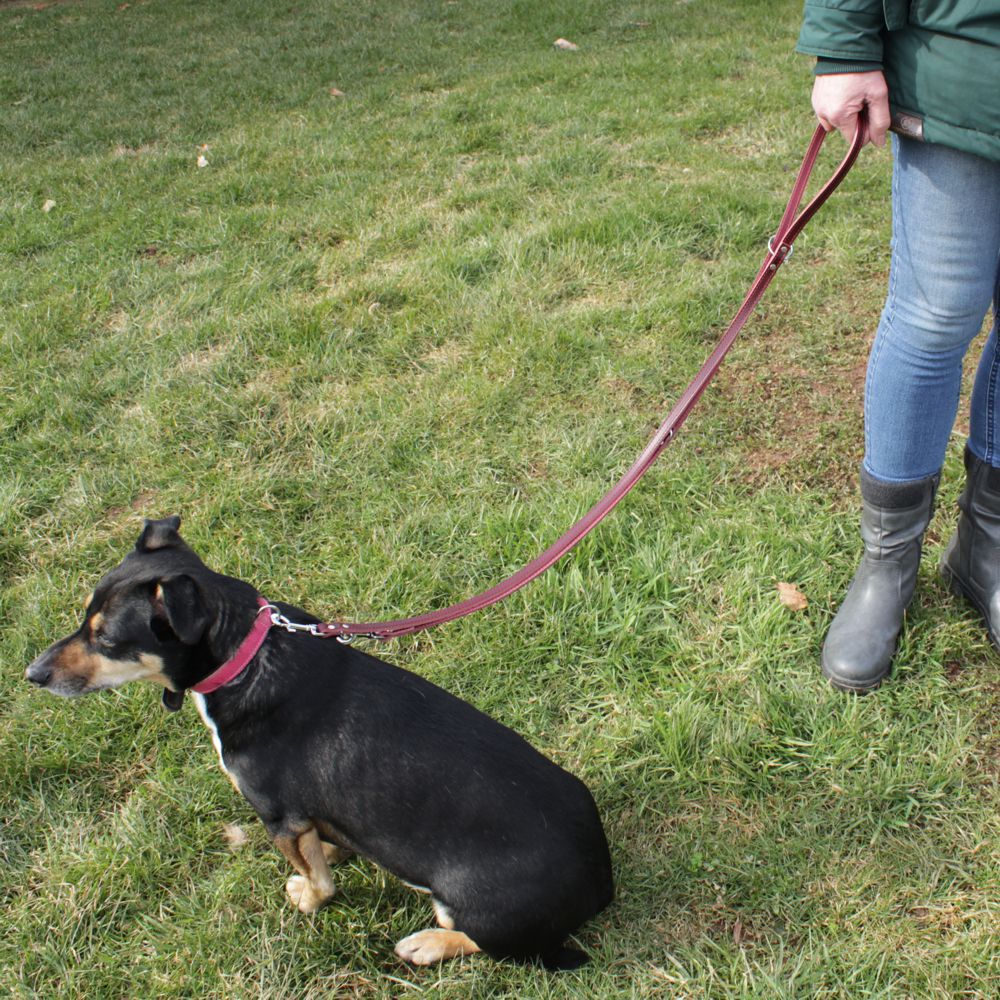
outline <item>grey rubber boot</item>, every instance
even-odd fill
[[[931,518],[939,476],[903,483],[890,483],[876,479],[861,469],[862,512],[861,531],[864,548],[862,560],[843,602],[828,632],[822,651],[822,672],[835,688],[858,692],[874,690],[888,676],[905,612],[915,588],[924,532]]]
[[[967,447],[965,452],[966,484],[958,503],[961,512],[956,532],[950,540],[940,563],[940,571],[954,593],[967,599],[980,613],[985,620],[991,641],[1000,649],[1000,470],[981,461]]]

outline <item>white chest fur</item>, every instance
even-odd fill
[[[221,768],[238,792],[241,791],[235,774],[227,768],[224,758],[222,744],[218,729],[208,710],[204,696],[196,692],[189,692],[198,712],[209,731],[213,745],[217,752]]]

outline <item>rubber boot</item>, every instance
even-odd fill
[[[957,503],[961,511],[956,532],[949,541],[940,563],[940,572],[954,593],[968,600],[981,614],[986,624],[991,642],[1000,649],[1000,468],[995,468],[977,458],[967,447],[965,451],[966,485]]]
[[[899,633],[916,584],[923,535],[931,517],[939,476],[903,483],[890,483],[875,479],[862,468],[861,475],[862,510],[861,534],[864,545],[863,557],[845,598],[828,632],[822,651],[822,671],[833,686],[842,690],[861,692],[873,690],[889,675]]]

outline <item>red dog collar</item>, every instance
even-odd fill
[[[202,681],[192,686],[191,690],[200,694],[207,694],[213,692],[235,678],[243,671],[259,650],[273,624],[270,614],[264,614],[272,608],[264,598],[258,597],[259,610],[253,628],[230,659]]]

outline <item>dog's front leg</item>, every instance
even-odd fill
[[[314,913],[329,902],[334,896],[336,888],[331,875],[324,847],[315,828],[311,826],[306,832],[297,834],[274,834],[274,843],[300,874],[289,878],[286,884],[286,891],[293,904],[303,913]]]

